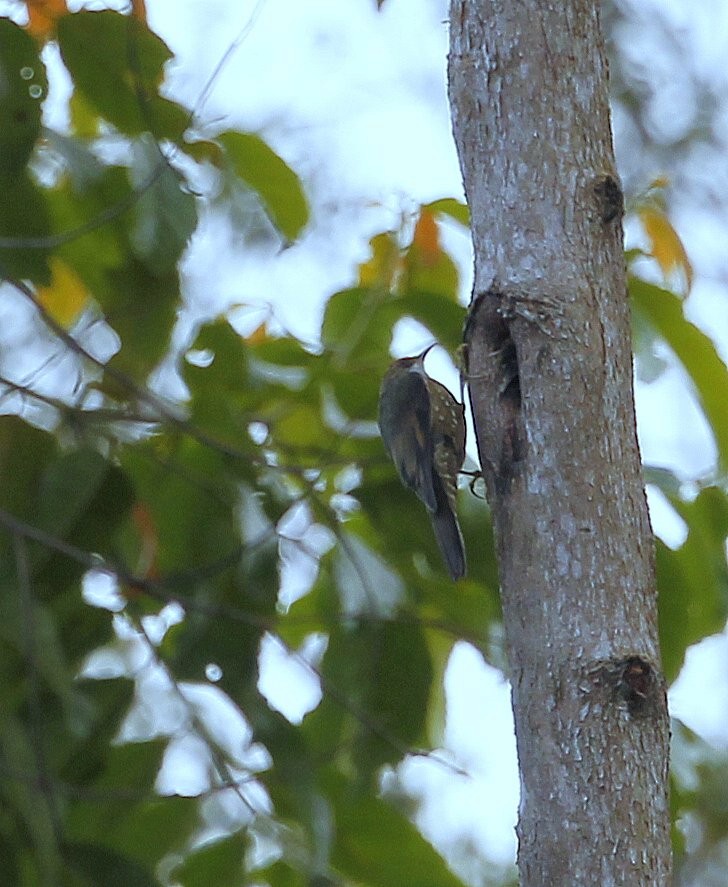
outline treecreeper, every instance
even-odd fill
[[[451,577],[456,580],[465,575],[466,565],[464,545],[456,509],[458,475],[465,457],[466,429],[464,407],[444,385],[428,376],[424,367],[424,360],[434,343],[417,356],[399,359],[390,366],[382,381],[379,399],[379,427],[384,444],[404,485],[412,490],[424,504],[430,516],[435,536]]]

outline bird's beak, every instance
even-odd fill
[[[438,342],[433,342],[426,348],[420,353],[417,359],[419,362],[423,362],[427,354],[434,348],[438,345]]]

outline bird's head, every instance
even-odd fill
[[[424,367],[424,363],[426,355],[438,344],[434,341],[418,355],[399,359],[394,365],[402,371],[416,373],[422,375],[426,375]]]

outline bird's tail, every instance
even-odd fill
[[[453,581],[465,576],[466,566],[464,544],[460,527],[456,516],[448,501],[440,499],[437,510],[431,513],[431,519],[435,535],[437,541]]]

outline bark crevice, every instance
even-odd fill
[[[479,295],[473,302],[466,326],[464,339],[466,352],[469,356],[471,338],[484,342],[488,360],[476,369],[472,369],[468,360],[466,375],[472,398],[474,390],[489,392],[488,405],[490,433],[489,450],[491,454],[488,460],[492,469],[493,479],[500,493],[504,494],[526,458],[526,438],[522,412],[521,381],[517,343],[512,334],[513,312],[510,299],[496,287],[491,287],[488,291]]]

